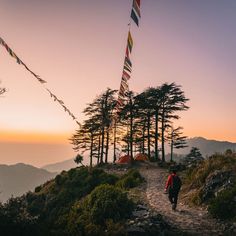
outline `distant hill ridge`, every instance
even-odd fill
[[[70,168],[75,168],[77,166],[75,162],[74,161],[74,157],[73,159],[69,159],[64,161],[51,164],[43,166],[42,165],[42,169],[44,169],[51,172],[56,172],[60,173],[63,170],[67,170],[65,171],[72,169]]]
[[[185,155],[189,153],[191,148],[191,147],[195,147],[199,148],[203,156],[209,156],[217,152],[224,152],[228,149],[236,150],[236,143],[225,141],[209,140],[205,138],[201,137],[196,137],[192,138],[189,138],[187,141],[188,147],[186,148],[177,150],[176,148],[173,153],[180,155]],[[73,159],[70,159],[65,161],[52,164],[44,166],[42,168],[52,172],[57,172],[59,173],[63,170],[68,170],[75,167],[76,165]],[[85,166],[89,162],[88,157],[84,156],[84,162]],[[166,153],[168,153],[170,149],[168,148],[170,147],[166,147]],[[168,159],[169,154],[167,155],[167,161]]]
[[[0,201],[6,201],[9,197],[14,196],[20,196],[26,192],[32,190],[37,186],[55,177],[56,173],[51,173],[46,170],[34,167],[30,165],[28,165],[21,163],[17,163],[19,164],[11,165],[0,165]]]
[[[186,154],[190,152],[191,147],[195,147],[199,148],[202,154],[202,155],[207,156],[211,155],[217,152],[222,153],[226,151],[228,149],[236,150],[236,143],[234,143],[226,141],[208,140],[208,139],[201,137],[194,137],[187,140],[188,147],[184,149],[176,150],[174,151],[178,154]]]

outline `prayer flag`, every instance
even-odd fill
[[[139,21],[138,17],[135,12],[133,8],[131,12],[131,17],[136,24],[138,27],[139,25]]]
[[[129,58],[127,57],[125,57],[125,64],[126,66],[129,65],[127,66],[132,67],[132,64]]]
[[[130,75],[125,71],[123,70],[122,78],[124,78],[128,80],[130,79]]]
[[[130,68],[125,65],[124,64],[124,68],[123,69],[131,73],[132,72],[131,68]]]
[[[140,4],[141,0],[134,0],[137,4],[140,9]]]
[[[135,10],[139,17],[141,17],[140,8],[140,1],[134,0],[133,3],[133,9]]]
[[[128,33],[128,46],[130,53],[132,52],[133,42],[133,41],[130,31]]]

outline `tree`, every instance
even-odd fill
[[[93,157],[98,157],[98,163],[104,163],[104,153],[105,155],[105,162],[108,163],[108,153],[110,141],[110,136],[112,135],[112,131],[111,126],[113,114],[113,110],[115,106],[115,100],[114,95],[116,92],[116,90],[112,90],[108,88],[106,91],[99,96],[91,103],[85,108],[84,113],[87,118],[84,122],[82,126],[78,131],[77,129],[75,133],[70,140],[71,140],[75,151],[79,151],[83,153],[86,151],[90,151],[90,166],[92,166],[92,161]]]
[[[189,167],[190,166],[195,166],[204,159],[200,151],[197,147],[192,147],[189,154],[183,159],[183,163],[187,166]]]
[[[173,152],[174,148],[179,149],[187,147],[187,140],[186,142],[187,136],[183,136],[183,132],[182,131],[183,127],[173,128],[173,125],[170,129],[168,136],[170,148],[171,148],[171,158],[170,160],[172,163],[173,159]]]
[[[128,151],[128,155],[130,155],[132,160],[133,160],[133,150],[134,132],[134,112],[135,106],[134,93],[131,91],[130,90],[127,94],[127,103],[124,107],[121,113],[121,119],[123,124],[127,127],[127,131],[124,135],[122,140],[126,143],[127,151]]]
[[[192,147],[189,154],[187,156],[188,158],[199,159],[203,159],[202,155],[200,151],[197,147]]]
[[[183,91],[181,90],[181,86],[179,86],[174,83],[169,84],[165,83],[160,88],[160,109],[161,129],[161,135],[162,149],[161,147],[162,153],[162,161],[165,162],[165,140],[166,142],[165,133],[166,129],[170,127],[171,120],[175,119],[179,119],[179,117],[176,113],[176,112],[183,111],[187,110],[189,107],[185,104],[189,99],[186,98]]]
[[[136,96],[136,103],[137,109],[136,116],[137,125],[140,126],[141,130],[143,130],[142,137],[135,139],[138,141],[143,140],[143,147],[144,149],[142,153],[146,152],[145,151],[145,145],[147,148],[147,153],[150,160],[151,154],[151,148],[153,145],[153,111],[154,111],[152,102],[152,97],[150,93],[150,89],[148,89]]]
[[[80,165],[84,166],[82,162],[83,162],[83,156],[79,154],[78,153],[74,160],[75,163],[78,164],[82,164]]]

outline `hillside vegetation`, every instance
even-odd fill
[[[234,153],[230,150],[228,150],[223,154],[215,154],[210,157],[206,160],[201,162],[198,166],[187,171],[186,176],[186,184],[184,188],[185,198],[194,204],[199,205],[206,205],[210,213],[215,217],[223,219],[231,219],[236,220],[236,153]]]
[[[127,196],[125,189],[136,186],[144,180],[136,170],[130,170],[126,175],[119,177],[112,174],[108,174],[101,169],[97,168],[90,169],[85,167],[81,167],[62,172],[59,176],[58,174],[55,179],[37,187],[34,192],[30,192],[23,196],[16,198],[12,198],[5,204],[0,206],[0,226],[2,235],[116,235],[114,232],[118,233],[117,235],[122,235],[123,229],[121,224],[126,218],[130,216],[134,207],[134,203]]]

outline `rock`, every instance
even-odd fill
[[[136,217],[140,217],[138,218],[143,217],[147,214],[147,211],[145,210],[141,210],[137,211],[137,210],[133,212],[133,216]]]
[[[166,229],[171,230],[171,227],[165,222],[160,214],[155,214],[147,207],[143,205],[138,205],[133,213],[133,218],[129,220],[126,224],[127,231],[127,235],[131,236],[148,235],[152,236],[153,235],[164,235],[164,232]]]
[[[137,206],[137,210],[147,210],[148,212],[148,208],[145,206],[140,204],[138,205]]]
[[[146,234],[145,235],[145,230],[140,227],[134,226],[132,226],[128,228],[127,229],[126,231],[129,236],[137,236],[135,235],[140,236],[138,235],[142,236],[145,236]]]
[[[207,177],[205,184],[202,190],[202,198],[203,202],[205,202],[214,197],[216,197],[219,193],[227,188],[232,186],[234,181],[234,176],[232,172],[233,171],[225,171],[217,170],[215,171]]]

